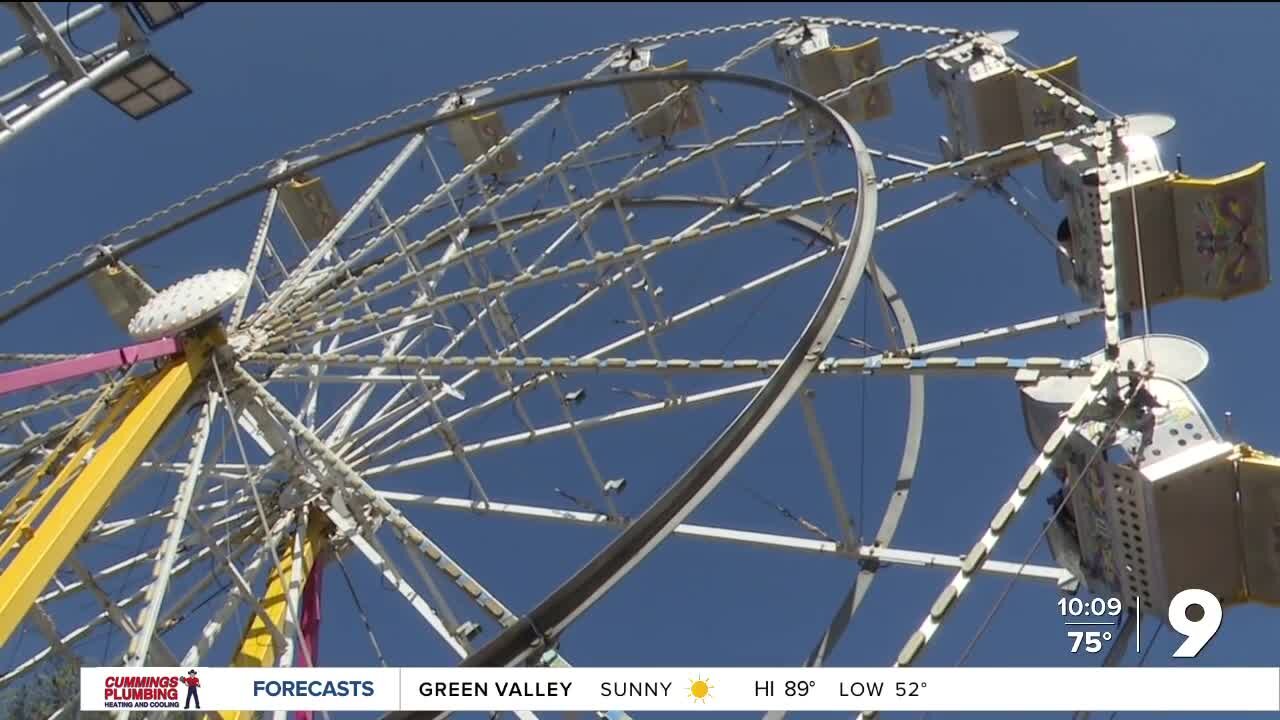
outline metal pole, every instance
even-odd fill
[[[43,103],[25,114],[7,128],[0,129],[0,148],[23,130],[31,126],[63,104],[79,91],[92,86],[121,67],[134,56],[134,50],[123,50],[92,70],[85,76],[73,82]]]
[[[0,69],[18,60],[38,52],[49,39],[42,34],[38,33],[34,35],[28,34],[20,37],[17,45],[0,54]],[[57,33],[63,35],[98,16],[107,8],[102,4],[96,4],[71,17],[66,21],[54,26]]]

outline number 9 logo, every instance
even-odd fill
[[[1188,638],[1172,655],[1176,658],[1194,658],[1214,636],[1220,627],[1222,618],[1222,608],[1217,598],[1207,591],[1198,589],[1187,589],[1178,593],[1171,601],[1168,612],[1169,623],[1175,630]],[[1187,611],[1191,605],[1198,605],[1203,611],[1202,617],[1195,621],[1188,616]]]

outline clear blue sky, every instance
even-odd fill
[[[1,151],[0,204],[8,261],[0,266],[0,286],[9,286],[41,266],[198,188],[322,135],[451,86],[628,37],[791,14],[837,15],[986,29],[1017,28],[1019,53],[1043,65],[1078,53],[1087,94],[1115,112],[1167,112],[1177,117],[1178,127],[1164,142],[1166,164],[1179,152],[1194,175],[1214,175],[1276,156],[1280,109],[1269,74],[1278,9],[1264,5],[1138,5],[592,4],[385,5],[373,4],[209,5],[156,37],[155,48],[196,90],[190,99],[137,124],[88,93]],[[838,560],[676,540],[654,555],[568,634],[563,651],[582,665],[787,665],[801,662],[850,582],[855,568]],[[1043,241],[986,197],[877,241],[876,255],[900,288],[926,341],[1079,307],[1058,281]],[[958,553],[967,551],[1031,457],[1013,388],[998,380],[942,380],[929,382],[924,453],[896,547]],[[1280,348],[1272,332],[1277,289],[1226,304],[1183,302],[1154,312],[1154,329],[1188,335],[1210,348],[1212,365],[1193,388],[1215,419],[1231,410],[1239,439],[1280,454],[1269,358]],[[526,610],[598,549],[607,535],[581,528],[420,512],[412,514],[514,609]],[[804,532],[752,500],[742,489],[752,487],[835,530],[798,412],[791,410],[695,520],[793,534]],[[820,407],[849,493],[857,492],[862,434],[866,433],[866,522],[874,527],[898,461],[905,394],[901,381],[870,380],[866,429],[859,423],[859,380],[819,383]],[[885,569],[831,664],[889,664],[949,575],[932,569]],[[1018,585],[968,661],[972,665],[1060,665],[1098,661],[1070,657],[1051,588]],[[602,432],[597,451],[633,484],[636,511],[697,451],[734,407],[688,419],[645,424],[646,451],[629,442],[626,432]],[[0,329],[0,344],[12,351],[72,351],[108,347],[122,339],[79,289]],[[349,561],[391,664],[452,664],[449,653],[393,594]],[[161,283],[223,264],[241,265],[251,242],[251,222],[236,237],[195,231],[147,254],[147,267]],[[1196,662],[1206,665],[1275,665],[1274,610],[1248,606],[1230,611],[1219,635]],[[340,575],[329,574],[322,663],[355,665],[374,661]],[[521,500],[555,505],[552,475],[581,466],[566,443],[557,452],[496,455],[484,465],[489,476],[524,477]],[[927,654],[927,664],[951,665],[1004,588],[1004,581],[982,580]],[[883,136],[931,152],[943,118],[939,103],[906,103],[890,122],[866,129],[870,144]],[[990,348],[1007,354],[1088,354],[1100,345],[1101,329],[1091,326]],[[1018,561],[1040,529],[1045,505],[1038,498],[996,557]],[[777,310],[790,298],[811,303],[813,293],[798,289],[775,297],[754,321],[796,322],[809,312]],[[393,486],[452,495],[463,492],[453,479],[396,478]],[[1146,664],[1166,665],[1177,642],[1168,631],[1158,639]],[[690,342],[672,352],[712,357],[721,345]],[[916,68],[894,80],[917,96],[925,76]],[[707,57],[725,56],[741,47],[713,38]],[[862,334],[862,312],[854,308],[841,332]],[[751,357],[751,335],[722,354]],[[729,313],[721,336],[746,315]],[[341,192],[366,175],[335,181]],[[799,324],[778,331],[793,338]]]

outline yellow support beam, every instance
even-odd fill
[[[294,572],[294,563],[298,561],[294,552],[294,545],[290,541],[281,553],[279,566],[272,568],[261,603],[263,613],[252,613],[241,642],[232,662],[232,667],[273,667],[283,649],[277,645],[277,629],[283,628],[288,608],[289,588]],[[301,568],[298,574],[305,584],[316,557],[327,549],[329,524],[324,515],[312,510],[307,527],[307,533],[302,546]],[[255,711],[223,711],[221,715],[222,720],[253,720]],[[263,618],[264,613],[271,620],[270,626]],[[295,613],[301,615],[301,608],[295,608]]]
[[[44,510],[76,475],[83,465],[89,453],[120,417],[149,386],[146,381],[134,385],[110,407],[105,418],[99,422],[54,478],[43,490],[33,492],[37,483],[51,468],[63,453],[51,453],[0,514],[0,533],[14,525],[11,521],[20,510],[25,510],[7,537],[0,541],[0,566],[21,541],[28,540]]]
[[[264,620],[261,613],[253,613],[232,663],[233,667],[272,667],[283,648],[277,647],[276,635]],[[282,628],[287,609],[289,586],[292,578],[295,559],[293,544],[289,543],[280,555],[280,566],[272,568],[261,604],[265,613],[275,628]],[[328,539],[328,523],[325,517],[313,511],[308,523],[307,534],[302,547],[302,565],[300,575],[305,582],[316,556],[326,548]],[[235,720],[236,716],[230,715],[227,720]]]
[[[185,355],[159,371],[154,383],[97,451],[9,564],[0,574],[0,646],[4,645],[30,609],[38,595],[69,557],[85,533],[101,515],[123,480],[181,403],[206,364],[212,343],[222,339],[218,334],[185,343]]]

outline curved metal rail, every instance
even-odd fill
[[[603,78],[581,79],[514,93],[491,101],[485,101],[408,124],[352,143],[326,154],[304,159],[223,198],[179,217],[159,228],[112,247],[109,254],[103,254],[71,273],[0,312],[0,326],[95,272],[219,211],[235,205],[300,174],[309,173],[345,158],[380,146],[396,139],[419,133],[464,117],[495,112],[506,106],[580,91],[631,83],[664,81],[721,82],[757,87],[795,98],[805,105],[819,108],[838,120],[837,126],[851,134],[854,130],[848,123],[803,90],[774,79],[741,73],[709,70],[681,70],[624,74]],[[859,139],[857,144],[865,155],[865,146]]]
[[[925,400],[925,377],[916,375],[908,377],[908,415],[903,451],[895,484],[873,541],[876,546],[890,546],[906,507],[918,463],[922,442]],[[874,580],[878,563],[862,563],[851,587],[834,614],[827,628],[806,660],[805,666],[821,665],[830,651],[839,641]],[[876,264],[870,263],[865,273],[891,315],[904,349],[919,345],[919,338],[906,304],[888,275]],[[766,212],[768,205],[752,202],[733,202],[729,199],[715,196],[659,195],[648,197],[626,197],[618,200],[625,209],[653,207],[724,207],[733,213]],[[778,218],[776,222],[789,226],[833,248],[838,247],[841,241],[833,229],[799,213]],[[502,223],[519,223],[549,213],[551,207],[533,211],[518,213],[503,218]],[[471,236],[497,231],[496,223],[478,223],[470,226],[468,231]],[[891,221],[877,228],[882,231],[897,223]],[[770,720],[780,720],[785,714],[768,715]]]
[[[604,595],[653,550],[716,489],[797,392],[819,362],[855,294],[858,283],[866,269],[876,228],[877,190],[871,156],[859,135],[845,119],[809,94],[780,81],[755,76],[708,72],[645,73],[648,80],[664,74],[674,80],[723,80],[783,93],[808,110],[825,114],[849,142],[858,175],[857,203],[849,239],[833,278],[809,322],[776,371],[742,411],[679,479],[647,510],[588,563],[516,623],[462,662],[462,666],[506,666],[517,664],[551,644],[576,619]],[[446,715],[441,711],[390,713],[388,720],[425,720]],[[612,78],[598,85],[608,84],[622,78]]]

